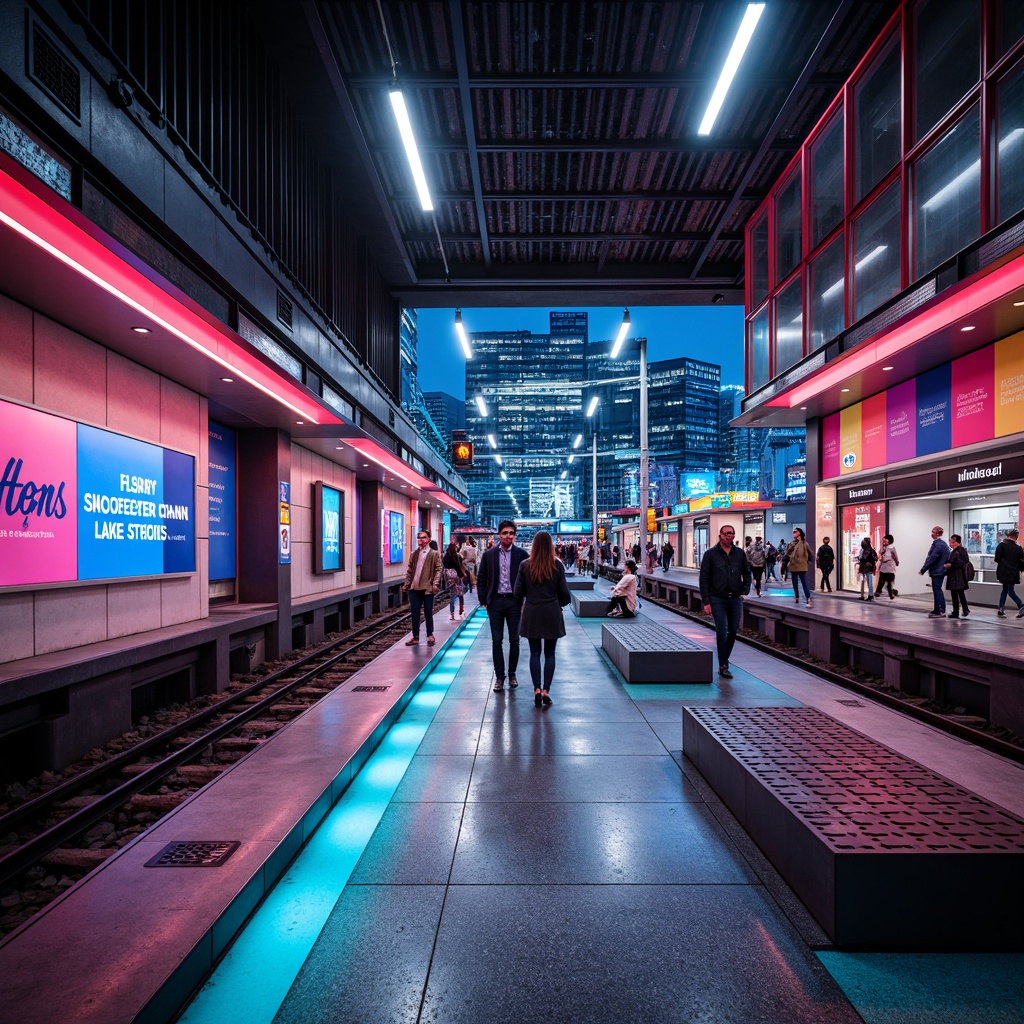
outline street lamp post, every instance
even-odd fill
[[[592,575],[596,579],[598,575],[597,560],[598,513],[597,496],[598,491],[597,482],[597,428],[595,423],[592,438],[592,548],[593,556]]]
[[[644,557],[648,540],[649,462],[648,447],[648,408],[647,385],[647,338],[643,336],[639,339],[640,351],[640,537],[641,558]]]

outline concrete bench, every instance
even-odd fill
[[[572,610],[578,618],[589,617],[603,617],[607,613],[610,602],[610,596],[592,591],[576,591],[570,590],[571,604]]]
[[[812,708],[683,708],[683,750],[837,945],[907,948],[1024,948],[1024,821],[986,800]]]
[[[628,683],[711,683],[713,671],[713,655],[711,651],[657,623],[642,617],[632,620],[611,620],[602,625],[602,647]]]
[[[567,588],[571,591],[589,591],[594,589],[595,583],[595,579],[583,576],[576,577],[567,575],[566,580]]]

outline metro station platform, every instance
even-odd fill
[[[396,647],[374,671],[398,690],[423,682],[414,699],[267,896],[180,1019],[188,1024],[339,1021],[526,1022],[718,1021],[1006,1024],[1019,1021],[1024,998],[1024,953],[839,952],[688,760],[682,745],[681,707],[813,707],[1024,818],[1024,767],[905,718],[738,643],[731,662],[734,680],[690,685],[627,685],[600,649],[602,620],[567,617],[549,709],[534,708],[524,645],[517,690],[494,693],[487,620],[469,596],[466,620],[451,623],[444,608],[436,616],[437,649]],[[221,869],[187,871],[175,890],[166,872],[139,869],[149,853],[191,823],[222,839],[253,833],[268,848],[267,865],[289,845],[276,840],[294,797],[335,747],[351,749],[360,730],[373,730],[373,715],[353,721],[351,687],[373,680],[360,674],[313,712],[303,716],[117,857],[77,889],[0,947],[0,1001],[6,1022],[171,1020],[185,995],[181,966],[203,955],[195,936],[238,924],[238,907],[204,921],[226,888],[252,888],[252,853],[243,849]],[[698,624],[645,602],[642,614],[709,648],[715,635]],[[258,771],[266,782],[258,798],[239,799],[243,774]]]

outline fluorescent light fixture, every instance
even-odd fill
[[[575,458],[575,454],[570,454],[566,462],[570,465],[572,464]]]
[[[511,494],[512,493],[512,489],[510,485],[507,485],[506,487],[506,491]]]
[[[423,211],[428,212],[434,209],[409,117],[403,94],[399,88],[392,88],[389,94],[399,132],[402,140]]]
[[[496,453],[493,458],[497,465],[501,466],[503,464],[501,455]]]
[[[573,449],[578,449],[582,443],[583,437],[582,432],[575,437],[573,444]]]
[[[698,135],[708,135],[711,131],[764,8],[765,3],[752,3],[747,5],[746,11],[726,59],[719,78],[698,130]]]
[[[487,435],[486,434],[488,443],[492,449],[497,449],[496,436],[492,433]]]
[[[484,398],[478,394],[475,399],[476,404],[481,416],[485,418],[489,415],[487,407]]]
[[[455,322],[455,329],[466,359],[471,360],[473,356],[462,318],[461,309],[456,309]]]
[[[611,351],[610,358],[616,359],[630,327],[630,317],[628,307],[624,311],[624,316],[615,342]]]
[[[567,470],[563,470],[560,476],[560,479],[564,480],[567,476]]]
[[[503,469],[500,473],[500,475],[501,479],[507,481],[508,479],[506,472]]]
[[[888,249],[888,245],[879,245],[857,262],[855,266],[856,271],[860,270]],[[821,293],[821,299],[828,299],[834,294],[842,289],[844,282],[842,278]]]
[[[599,395],[594,395],[591,399],[586,412],[586,417],[592,417],[598,406],[599,402]]]
[[[923,210],[930,211],[942,205],[952,196],[970,183],[973,178],[980,173],[980,159],[974,162],[944,186],[922,205]],[[1024,132],[1024,128],[1016,128],[1000,141],[998,146],[1000,157],[1009,145],[1017,140]]]

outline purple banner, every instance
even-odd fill
[[[888,390],[886,394],[886,411],[888,435],[887,446],[887,461],[894,462],[912,459],[917,455],[917,414],[916,381],[912,379]]]

